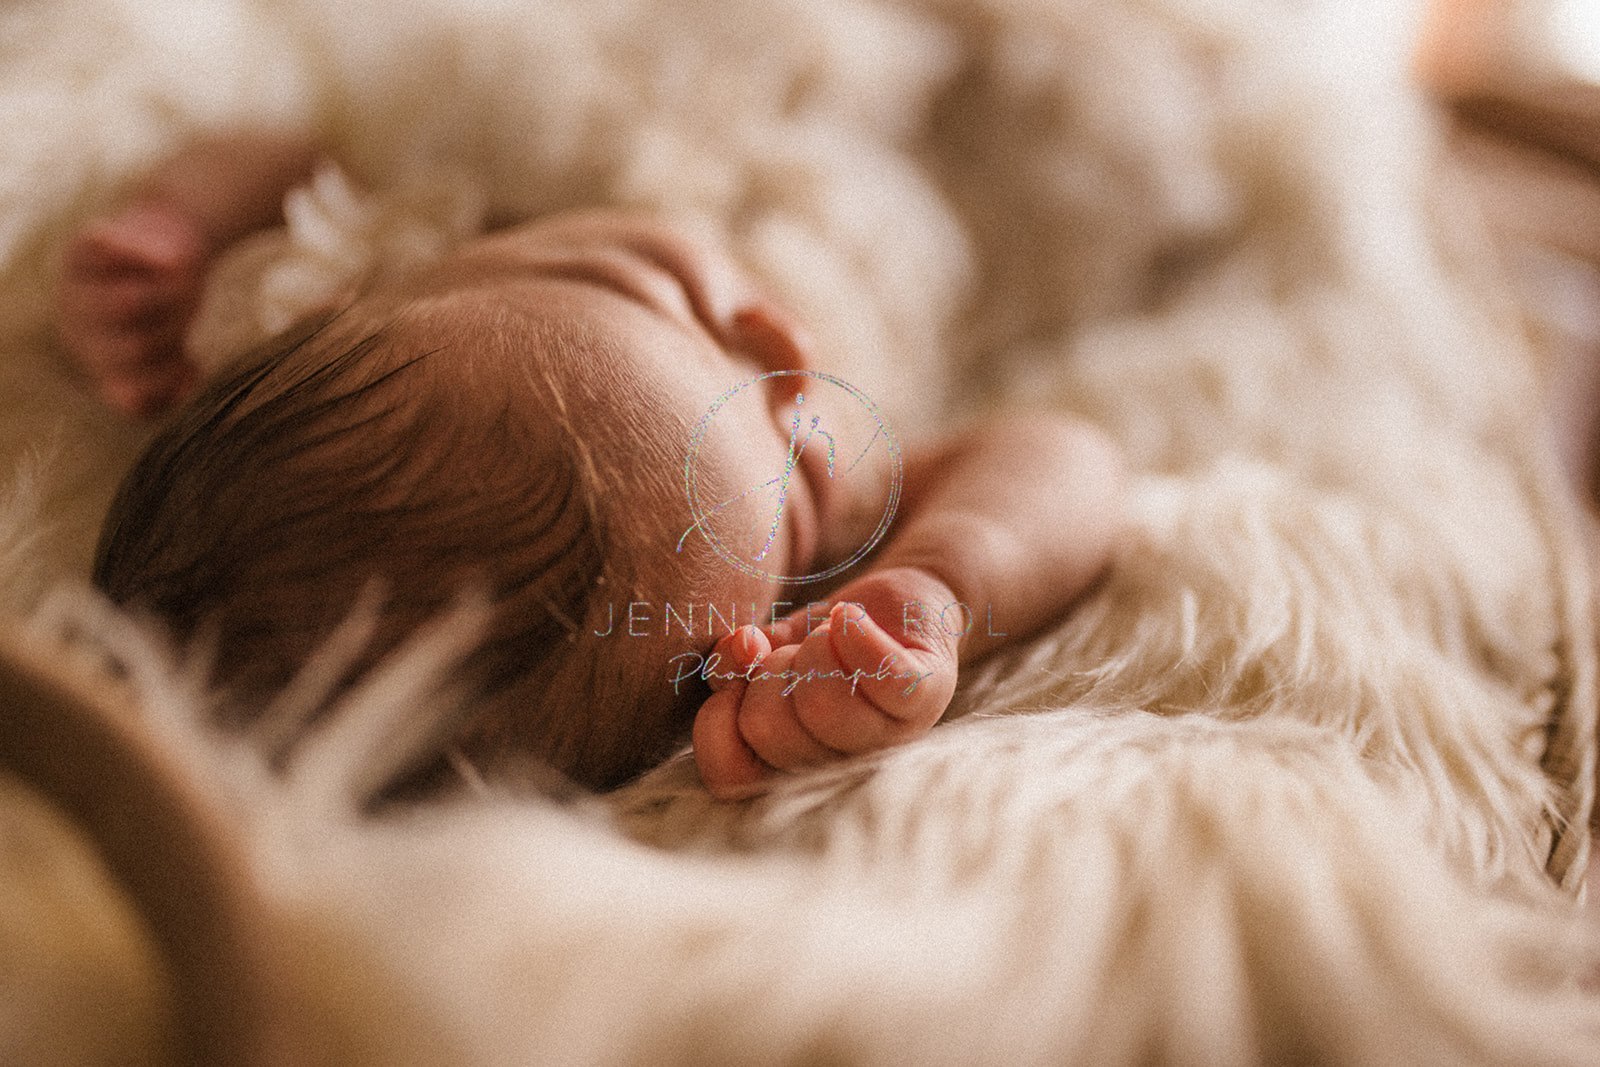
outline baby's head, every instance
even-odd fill
[[[253,708],[279,690],[375,580],[385,593],[386,610],[368,661],[394,648],[416,624],[448,607],[464,585],[486,590],[497,608],[490,637],[465,671],[486,707],[465,742],[478,753],[531,752],[584,784],[614,785],[660,757],[681,737],[703,690],[672,683],[671,657],[713,643],[705,605],[737,606],[739,624],[764,614],[782,590],[778,575],[802,575],[810,566],[841,502],[809,453],[787,482],[786,503],[776,523],[774,472],[784,471],[799,375],[768,375],[719,405],[732,388],[765,372],[808,368],[805,339],[724,253],[641,218],[597,212],[557,217],[474,241],[427,275],[364,297],[333,319],[282,340],[211,387],[156,440],[122,487],[103,535],[94,579],[112,598],[162,619],[181,641],[203,635],[215,648],[217,679],[235,707]],[[686,457],[700,420],[714,409],[714,432],[703,433],[689,469],[706,524],[716,523],[722,554],[697,530],[686,487]],[[765,566],[730,566],[728,548]],[[696,608],[693,632],[681,624],[685,606]],[[861,419],[844,409],[826,413],[837,422]]]

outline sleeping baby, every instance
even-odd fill
[[[747,797],[773,776],[902,743],[926,733],[949,707],[961,667],[1060,615],[1104,568],[1121,522],[1122,469],[1118,450],[1092,427],[1050,413],[1015,414],[927,444],[902,446],[874,404],[848,381],[870,353],[828,351],[725,250],[651,215],[600,209],[552,215],[468,241],[433,268],[350,295],[202,383],[182,346],[208,266],[227,244],[274,221],[284,190],[304,177],[313,153],[290,140],[244,136],[191,146],[116,212],[89,224],[70,245],[59,294],[63,348],[108,405],[143,417],[182,404],[125,481],[104,528],[94,580],[113,599],[162,622],[177,640],[209,647],[223,703],[242,718],[285,686],[364,594],[383,604],[367,651],[347,683],[469,588],[494,605],[489,634],[461,671],[479,711],[458,740],[461,752],[481,764],[532,756],[589,788],[609,788],[639,773],[691,737],[702,781],[719,798]]]

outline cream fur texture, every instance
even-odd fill
[[[13,5],[0,14],[4,218],[0,218],[0,561],[6,610],[55,638],[89,642],[128,671],[148,728],[178,751],[250,849],[283,997],[293,1063],[1600,1063],[1599,945],[1572,900],[1585,865],[1594,768],[1594,640],[1575,522],[1542,439],[1527,355],[1441,160],[1435,121],[1406,79],[1414,11],[1379,0],[867,0],[581,3],[423,1],[337,4],[72,1]],[[947,426],[975,404],[1056,403],[1096,420],[1126,445],[1139,473],[1132,524],[1108,577],[1070,617],[972,673],[950,722],[916,745],[794,779],[748,805],[712,804],[682,757],[602,802],[564,808],[488,783],[477,800],[376,822],[354,815],[365,790],[454,708],[429,679],[473,634],[470,610],[428,632],[271,775],[251,747],[207,733],[196,673],[138,627],[78,592],[98,517],[139,436],[82,401],[48,345],[48,288],[64,236],[187,133],[246,120],[318,130],[338,162],[288,200],[288,226],[236,250],[210,292],[193,343],[214,364],[362,279],[415,268],[484,224],[596,202],[648,205],[730,240],[837,350],[877,354],[848,374],[912,433]],[[101,886],[105,921],[79,924],[82,999],[160,1027],[160,975],[123,946],[122,905]],[[57,827],[14,820],[8,791],[5,818],[40,849],[77,848]],[[62,983],[17,973],[15,1004],[42,1004]],[[6,858],[0,900],[38,889]],[[91,961],[114,950],[126,969],[101,983]],[[62,1043],[31,1062],[91,1062]],[[63,894],[99,884],[63,864]],[[293,693],[270,721],[295,721]]]

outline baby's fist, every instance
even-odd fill
[[[210,251],[198,223],[176,210],[154,202],[141,202],[86,225],[68,245],[57,297],[61,341],[68,354],[106,404],[129,415],[148,416],[166,409],[190,391],[199,376],[183,352],[184,335],[198,302]]]
[[[897,568],[867,575],[843,589],[821,625],[806,634],[802,615],[775,626],[772,638],[749,626],[721,640],[714,651],[713,695],[700,709],[693,729],[696,760],[707,789],[722,800],[748,796],[776,771],[790,771],[903,743],[927,733],[948,707],[957,679],[957,638],[938,627],[905,626],[907,603],[942,604],[953,599],[947,587],[919,568]]]

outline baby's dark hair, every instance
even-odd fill
[[[461,739],[468,752],[487,758],[531,752],[562,773],[595,789],[616,785],[664,755],[680,737],[699,693],[665,701],[638,666],[618,662],[589,636],[590,609],[613,594],[638,598],[630,547],[606,515],[590,457],[570,427],[559,426],[559,402],[544,419],[509,401],[510,390],[529,386],[506,374],[464,375],[462,353],[450,350],[447,329],[420,345],[402,314],[370,333],[341,318],[302,325],[255,353],[205,391],[143,454],[115,498],[97,553],[93,582],[115,601],[160,620],[180,644],[200,640],[211,649],[221,708],[235,722],[247,720],[284,687],[375,581],[385,605],[375,635],[345,685],[399,645],[415,625],[448,609],[465,586],[486,592],[495,608],[489,634],[460,672],[475,703],[487,709]]]

